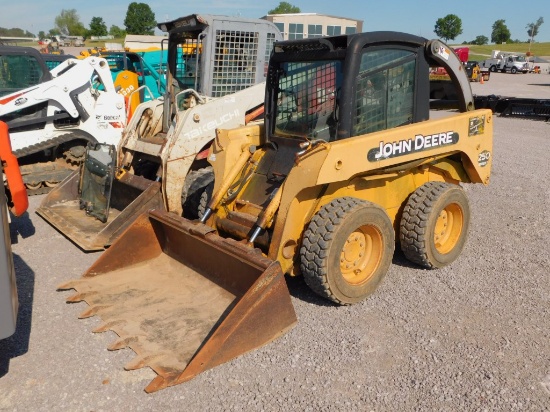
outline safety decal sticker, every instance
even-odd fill
[[[485,150],[478,154],[478,163],[480,167],[485,167],[489,162],[489,160],[491,156],[491,152]]]
[[[436,148],[440,146],[447,146],[457,144],[459,140],[459,134],[453,131],[449,131],[426,136],[419,134],[415,136],[416,137],[394,142],[388,142],[380,141],[379,147],[373,148],[369,150],[367,157],[370,162],[373,162],[409,154],[422,151]]]
[[[469,120],[469,125],[468,136],[473,136],[477,135],[484,134],[485,119],[485,115],[480,116],[472,117]]]
[[[438,46],[437,54],[443,58],[443,59],[448,60],[450,55],[450,51],[445,47],[444,46],[440,46],[439,48]]]

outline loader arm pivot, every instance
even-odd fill
[[[468,77],[463,75],[465,71],[463,64],[453,49],[447,46],[439,40],[431,40],[426,45],[427,54],[440,66],[446,69],[455,87],[456,92],[460,94],[458,97],[459,107],[461,112],[474,110],[474,100]]]

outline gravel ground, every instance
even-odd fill
[[[78,321],[77,315],[88,306],[84,303],[68,305],[64,302],[71,292],[55,292],[57,284],[78,277],[100,254],[84,254],[34,213],[42,197],[32,197],[28,214],[12,223],[12,238],[21,305],[18,329],[14,336],[0,342],[0,411],[147,411],[151,410],[230,411],[234,410],[359,411],[433,410],[444,411],[550,411],[550,219],[548,208],[550,201],[548,154],[550,150],[550,127],[546,122],[495,117],[493,172],[490,186],[466,186],[473,212],[469,239],[461,258],[443,270],[427,271],[408,263],[400,252],[396,252],[390,271],[378,291],[362,303],[348,307],[336,307],[312,294],[301,279],[287,279],[299,321],[296,327],[277,341],[205,373],[189,382],[149,395],[142,390],[155,375],[151,370],[124,371],[122,367],[134,357],[131,350],[110,352],[105,349],[116,337],[115,333],[93,334],[89,332],[100,323],[96,317]],[[534,97],[549,98],[550,77],[539,75],[510,75],[496,73],[484,84],[473,84],[474,93],[521,96],[536,93]]]

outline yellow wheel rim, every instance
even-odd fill
[[[345,243],[342,249],[340,257],[340,267],[343,278],[351,285],[359,285],[369,280],[379,266],[382,258],[383,244],[383,239],[381,233],[376,227],[370,225],[366,225],[360,227],[350,234]]]
[[[453,203],[446,206],[440,213],[435,224],[434,237],[434,242],[436,250],[440,253],[443,254],[449,253],[457,244],[462,232],[464,224],[464,217],[462,209],[458,204]]]

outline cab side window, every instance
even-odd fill
[[[44,73],[40,64],[34,57],[24,55],[20,56],[12,55],[0,56],[0,87],[8,89],[5,94],[18,90],[30,87],[40,83],[45,73]]]
[[[355,109],[353,122],[352,135],[356,136],[412,123],[414,106],[414,84],[416,64],[416,55],[411,51],[395,49],[364,50],[356,83]]]

